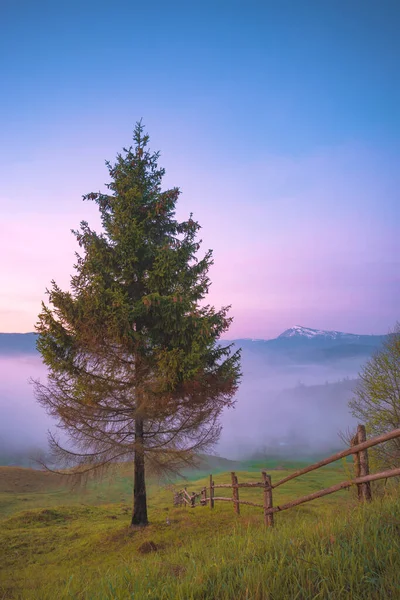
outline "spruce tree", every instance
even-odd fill
[[[74,232],[80,247],[69,291],[62,291],[53,280],[48,295],[48,305],[43,304],[38,323],[38,348],[49,371],[47,383],[35,382],[36,398],[57,421],[67,440],[63,443],[50,433],[50,444],[60,464],[78,467],[74,472],[85,473],[104,468],[112,463],[134,459],[134,501],[132,525],[148,524],[145,476],[145,465],[162,472],[176,472],[198,452],[211,448],[218,438],[221,430],[219,418],[223,409],[232,406],[240,377],[240,352],[218,342],[219,337],[230,327],[229,306],[218,310],[204,302],[210,283],[208,271],[212,261],[212,250],[197,258],[200,245],[197,236],[200,226],[192,217],[180,223],[175,219],[175,208],[180,192],[178,188],[162,191],[161,184],[165,171],[158,166],[159,153],[150,152],[142,124],[138,122],[134,131],[134,144],[117,156],[115,164],[107,162],[110,178],[106,193],[88,193],[83,199],[96,202],[101,215],[102,231],[96,232],[83,220],[79,230]]]

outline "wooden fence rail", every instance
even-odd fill
[[[274,484],[273,487],[275,488],[289,481],[302,475],[334,462],[340,459],[387,441],[400,437],[400,428],[388,433],[377,437],[354,446],[352,446],[348,449],[337,453],[327,458],[312,465],[296,471]],[[360,427],[365,427],[361,425]]]
[[[207,494],[207,486],[198,493],[189,494],[185,488],[174,495],[174,505],[196,507],[196,499],[200,499],[200,505],[209,505],[212,510],[216,501],[232,502],[236,514],[240,516],[240,504],[246,505],[263,509],[265,526],[274,526],[274,514],[352,486],[357,484],[359,500],[366,501],[372,500],[370,482],[400,476],[400,467],[374,474],[369,474],[368,454],[367,449],[390,440],[400,437],[400,428],[369,440],[366,439],[366,433],[364,425],[358,425],[357,431],[351,442],[350,448],[337,453],[310,466],[298,470],[273,484],[270,475],[262,471],[262,482],[245,482],[239,483],[235,472],[231,472],[231,484],[215,484],[212,474],[209,478],[209,498]],[[273,490],[279,486],[302,475],[334,462],[349,455],[354,455],[354,464],[355,478],[334,485],[291,501],[281,505],[273,506]],[[256,503],[240,499],[239,490],[245,488],[259,488],[263,490],[263,504]],[[215,496],[215,489],[232,489],[232,497]]]
[[[327,488],[292,501],[280,506],[274,507],[268,510],[269,513],[279,512],[301,504],[350,487],[351,485],[368,483],[375,480],[386,479],[397,476],[400,476],[400,468],[394,469],[375,474],[371,474],[367,476],[345,481]]]

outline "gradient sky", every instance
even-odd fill
[[[273,337],[293,324],[363,333],[386,333],[400,317],[400,175],[398,166],[400,151],[400,2],[396,0],[271,0],[155,1],[148,3],[124,0],[47,1],[0,0],[0,215],[0,331],[32,331],[46,288],[53,278],[67,288],[77,246],[70,230],[87,218],[92,226],[98,222],[95,206],[81,201],[82,194],[103,188],[108,175],[104,162],[130,143],[134,123],[142,117],[150,136],[152,149],[161,149],[161,164],[167,168],[165,186],[180,186],[182,193],[176,214],[183,219],[192,211],[202,226],[203,248],[214,248],[215,265],[210,272],[213,283],[208,300],[216,305],[232,304],[233,323],[228,337]]]

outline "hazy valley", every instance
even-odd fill
[[[244,459],[265,453],[286,455],[295,451],[305,457],[334,449],[343,445],[337,434],[353,425],[354,421],[349,412],[348,404],[360,367],[381,343],[385,336],[358,336],[333,332],[319,332],[305,328],[292,328],[273,340],[234,340],[235,346],[242,348],[242,360],[243,378],[236,397],[236,407],[225,411],[222,420],[223,429],[220,441],[215,451],[218,455],[233,459]],[[29,457],[39,450],[46,451],[46,431],[55,425],[35,400],[29,379],[46,378],[46,370],[35,348],[36,335],[31,334],[0,334],[0,401],[2,417],[0,424],[0,448],[1,464],[30,464]]]

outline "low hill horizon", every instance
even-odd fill
[[[263,355],[270,362],[282,361],[307,363],[312,362],[329,362],[354,357],[369,357],[383,342],[388,335],[353,334],[338,331],[320,330],[296,325],[286,330],[275,338],[268,339],[240,338],[219,341],[224,344],[232,343],[246,351]],[[0,356],[14,356],[20,354],[30,354],[37,355],[36,344],[37,335],[34,331],[25,333],[0,333]]]

